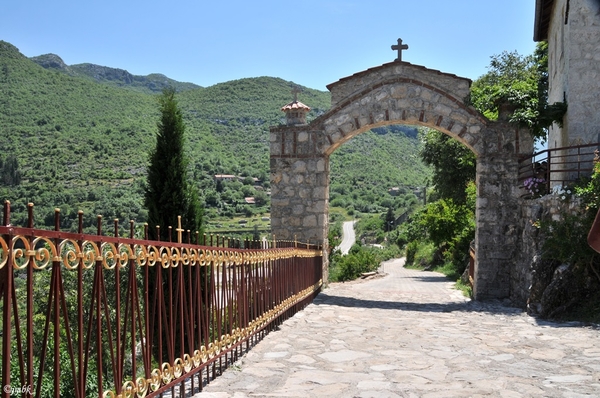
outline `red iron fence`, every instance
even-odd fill
[[[193,236],[179,229],[177,242],[151,241],[147,239],[134,239],[134,224],[130,222],[130,238],[120,237],[117,220],[111,237],[103,235],[99,216],[97,235],[83,234],[81,211],[78,233],[60,231],[60,211],[55,211],[55,231],[35,229],[33,225],[33,205],[29,205],[29,221],[27,227],[10,226],[10,205],[7,201],[4,207],[4,221],[0,229],[0,299],[2,311],[1,354],[3,396],[68,397],[119,397],[188,396],[200,390],[267,332],[308,304],[319,293],[322,283],[322,248],[295,242],[272,242],[264,249],[262,242],[236,241]]]
[[[558,186],[564,187],[585,177],[590,176],[593,170],[594,161],[597,151],[600,147],[600,143],[589,144],[565,147],[547,149],[536,153],[520,160],[519,165],[519,180],[524,191],[523,196],[528,195],[538,196],[550,192],[553,187]]]

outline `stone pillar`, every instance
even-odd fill
[[[301,242],[323,245],[324,255],[324,281],[327,281],[328,261],[328,243],[327,239],[328,225],[329,167],[329,157],[320,153],[317,137],[322,136],[322,131],[309,131],[307,125],[301,126],[283,126],[271,128],[271,158],[270,162],[271,174],[271,229],[276,239],[291,240],[296,239]]]
[[[511,274],[514,268],[519,248],[519,222],[520,212],[519,207],[518,164],[518,153],[527,149],[517,150],[518,137],[519,131],[507,123],[495,123],[494,130],[485,133],[490,139],[477,160],[477,179],[478,195],[476,206],[477,229],[475,243],[476,248],[474,295],[476,300],[511,298]]]

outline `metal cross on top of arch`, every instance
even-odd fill
[[[398,52],[398,58],[394,61],[398,62],[401,62],[402,60],[402,52],[403,50],[407,50],[410,47],[406,44],[403,44],[403,40],[400,38],[398,38],[397,41],[397,45],[393,45],[392,44],[391,49],[395,51],[397,50]]]
[[[302,92],[304,90],[302,90],[297,86],[293,86],[291,93],[293,94],[294,98],[294,102],[297,102],[298,100],[298,93]]]

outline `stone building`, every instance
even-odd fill
[[[549,67],[549,104],[566,101],[568,105],[562,128],[554,124],[549,132],[548,148],[556,148],[600,141],[600,62],[600,0],[536,0],[534,41],[548,41]]]

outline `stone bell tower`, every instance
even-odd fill
[[[292,91],[294,97],[293,101],[283,106],[281,110],[286,113],[287,125],[290,126],[298,125],[302,125],[306,124],[306,116],[311,108],[297,100],[297,94],[301,91],[296,86]]]

